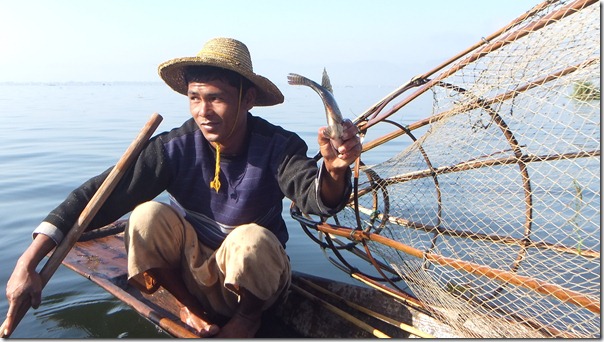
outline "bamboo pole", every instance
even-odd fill
[[[415,299],[409,301],[406,294],[400,292],[385,286],[354,272],[351,276],[367,285],[388,295],[402,301],[406,304],[414,307],[427,315],[447,324],[448,318],[437,311],[427,309],[422,302],[417,301],[415,305]],[[533,321],[529,318],[519,316],[516,314],[503,311],[501,309],[494,307],[490,304],[486,303],[486,305],[492,309],[509,316],[518,322],[525,324],[544,333],[548,337],[576,338],[580,338],[580,336],[566,333],[552,327],[544,326],[539,323]],[[470,331],[469,332],[468,336],[475,336],[474,332]],[[457,330],[460,327],[456,327]]]
[[[487,107],[497,103],[511,99],[519,94],[543,85],[552,81],[568,75],[584,67],[599,63],[600,59],[599,57],[577,64],[569,66],[564,69],[549,75],[544,76],[535,80],[526,82],[526,83],[508,92],[496,96],[488,100],[482,99],[478,99],[462,106],[456,107],[448,111],[442,112],[409,125],[408,129],[412,131],[447,117],[461,113],[463,113],[482,107]]]
[[[430,313],[430,311],[424,304],[424,303],[415,298],[412,297],[405,293],[391,288],[384,285],[364,276],[364,275],[357,273],[352,273],[351,277],[362,282],[367,285],[378,290],[383,293],[403,302],[403,303],[412,307],[425,313]]]
[[[80,215],[78,219],[69,232],[56,248],[45,264],[40,272],[40,276],[42,281],[42,288],[44,288],[65,257],[82,234],[113,190],[134,160],[137,158],[140,152],[162,120],[163,118],[158,113],[154,113],[150,119],[116,164],[93,196]],[[30,307],[30,302],[24,303],[16,310],[13,320],[13,331],[25,315]],[[5,333],[6,319],[0,328],[0,337],[4,338],[10,335]]]
[[[523,21],[541,11],[551,4],[549,1],[544,1],[518,17],[507,25],[471,46],[427,72],[412,79],[412,80],[396,89],[381,100],[376,103],[356,118],[353,122],[358,123],[367,119],[376,112],[379,112],[385,105],[404,92],[412,88],[414,81],[419,80],[425,80],[432,75],[446,67],[464,56],[497,38],[519,24]]]
[[[486,107],[499,102],[507,100],[517,95],[561,77],[565,76],[587,66],[598,63],[601,59],[598,57],[566,68],[557,72],[526,83],[508,92],[496,96],[487,100],[478,99],[463,106],[457,107],[447,111],[435,114],[431,116],[408,125],[407,130],[413,131],[432,123],[437,122],[450,116],[470,111],[482,107]],[[394,139],[406,133],[406,130],[398,129],[394,131],[368,142],[363,144],[362,152],[366,152],[378,146]],[[399,109],[392,109],[384,114],[382,120],[391,115]],[[369,128],[369,124],[366,124],[363,129]]]
[[[524,155],[519,158],[515,156],[491,159],[487,160],[463,162],[455,165],[441,167],[433,169],[420,170],[379,180],[378,186],[382,187],[413,180],[444,174],[494,166],[516,164],[520,161],[525,163],[553,161],[581,158],[600,157],[601,153],[598,149],[597,151],[588,151],[574,152],[562,154],[542,155],[538,156],[532,155]],[[390,222],[401,225],[430,232],[434,231],[452,236],[465,237],[480,240],[489,240],[495,242],[501,242],[511,244],[526,244],[526,247],[534,247],[544,249],[549,249],[561,252],[578,255],[590,258],[599,258],[601,254],[597,251],[585,249],[580,251],[575,248],[543,242],[535,242],[503,236],[489,235],[463,231],[453,230],[427,225],[388,215],[380,214],[380,218],[385,220],[386,216]],[[375,190],[375,185],[358,190],[359,197]],[[368,214],[373,214],[373,209],[360,207],[358,208]]]
[[[445,235],[456,237],[461,237],[476,240],[485,240],[491,242],[498,242],[511,245],[521,245],[527,248],[532,247],[542,249],[554,250],[554,251],[577,255],[589,258],[600,258],[600,252],[591,249],[579,250],[576,248],[544,242],[527,241],[509,236],[505,236],[477,233],[469,231],[456,230],[414,222],[406,219],[390,215],[378,214],[379,219],[386,219],[390,222],[402,226],[420,230],[430,233],[434,232]],[[367,208],[361,207],[358,209],[366,214],[372,214],[375,210]]]
[[[403,322],[398,321],[350,301],[306,279],[300,278],[303,283],[322,293],[327,295],[350,307],[368,315],[375,318],[387,323],[413,335],[424,338],[436,338],[432,335],[418,329]]]
[[[602,154],[600,150],[587,151],[572,152],[560,154],[542,155],[524,155],[520,157],[513,156],[500,158],[488,159],[477,161],[475,160],[462,162],[454,165],[444,166],[432,169],[419,170],[386,178],[381,178],[375,182],[378,187],[382,187],[414,180],[450,173],[472,170],[484,167],[489,167],[516,164],[520,161],[525,163],[555,161],[582,158],[591,158],[598,157]],[[359,190],[358,195],[362,196],[375,190],[376,185],[372,185]]]
[[[391,337],[362,321],[340,309],[329,303],[328,303],[306,291],[294,284],[291,284],[291,288],[302,295],[314,302],[320,304],[327,309],[332,312],[347,320],[360,328],[370,333],[379,338],[389,338]]]
[[[549,6],[551,1],[544,1],[537,5],[517,18],[507,25],[494,33],[482,39],[478,42],[461,52],[435,68],[422,75],[422,78],[426,78],[443,69],[450,64],[466,55],[475,50],[489,43],[519,24],[523,21]]]
[[[357,241],[367,240],[376,242],[400,251],[423,260],[427,260],[438,264],[442,266],[450,267],[476,275],[483,276],[495,280],[500,281],[529,289],[546,296],[553,296],[561,301],[582,307],[594,313],[600,313],[600,306],[599,299],[590,297],[581,293],[526,276],[522,276],[512,272],[500,270],[470,262],[446,257],[432,253],[426,253],[418,249],[380,235],[341,227],[332,226],[326,223],[317,224],[317,230],[327,233],[351,238]]]
[[[466,66],[487,55],[491,52],[498,50],[507,45],[527,35],[537,31],[567,16],[575,13],[587,6],[595,4],[599,0],[578,0],[563,7],[556,11],[551,13],[528,25],[521,30],[513,32],[491,44],[484,45],[484,46],[453,67],[447,70],[425,84],[408,97],[404,99],[387,112],[368,121],[362,128],[367,129],[393,114],[442,80],[452,75]]]
[[[517,164],[519,162],[527,163],[553,161],[565,160],[581,158],[589,158],[598,157],[602,154],[600,150],[587,151],[573,152],[560,154],[542,155],[538,156],[534,155],[523,155],[519,157],[514,156],[491,159],[487,159],[478,161],[466,161],[454,165],[438,167],[439,168],[420,170],[407,173],[403,175],[393,176],[388,178],[384,178],[380,180],[384,185],[390,185],[407,181],[430,177],[434,174],[438,175],[477,169],[484,167],[488,167]]]

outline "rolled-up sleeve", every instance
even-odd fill
[[[64,236],[63,232],[54,225],[48,222],[42,221],[38,226],[32,233],[32,238],[35,238],[37,234],[42,234],[47,236],[51,238],[57,245],[63,240]]]

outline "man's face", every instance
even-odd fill
[[[188,84],[188,95],[191,113],[206,139],[211,142],[217,143],[226,148],[244,139],[247,121],[247,112],[252,106],[254,99],[255,92],[251,88],[242,98],[238,113],[239,89],[230,85],[226,82],[219,79],[201,82],[193,81]]]

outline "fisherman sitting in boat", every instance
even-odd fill
[[[90,224],[89,228],[101,227],[132,211],[125,234],[129,283],[150,294],[162,285],[182,303],[181,319],[202,336],[233,337],[253,337],[259,327],[262,313],[283,296],[290,282],[290,264],[284,249],[289,237],[281,214],[284,195],[293,200],[304,212],[323,215],[332,215],[343,208],[351,192],[351,165],[362,151],[356,128],[349,120],[343,122],[342,144],[336,149],[321,127],[318,133],[318,142],[323,159],[321,166],[307,156],[307,145],[299,136],[250,113],[252,106],[272,106],[283,102],[284,96],[271,81],[254,73],[248,49],[243,43],[233,39],[219,38],[208,41],[197,56],[172,59],[159,66],[159,75],[172,89],[188,97],[192,117],[181,126],[153,137]],[[52,211],[34,232],[34,241],[20,258],[7,285],[9,316],[23,302],[30,301],[34,308],[40,304],[42,286],[35,268],[43,258],[68,232],[91,197],[108,174],[109,170],[89,180],[71,193],[65,201]],[[227,322],[222,328],[208,321],[204,312],[227,317]],[[171,204],[163,204],[152,200],[165,190],[170,194]],[[8,316],[6,328],[10,332],[14,328]]]

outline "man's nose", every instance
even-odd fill
[[[197,115],[200,116],[204,117],[208,115],[211,111],[211,107],[209,103],[206,101],[200,101],[197,105],[196,103],[195,109],[194,109]]]

